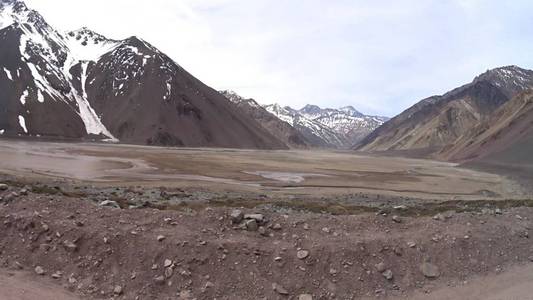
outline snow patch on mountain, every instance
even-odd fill
[[[25,118],[22,116],[20,115],[18,116],[19,124],[24,131],[25,133],[29,133],[28,132],[26,125]]]
[[[35,89],[36,100],[41,103],[45,102],[46,95],[57,101],[63,101],[77,104],[78,112],[86,128],[87,133],[98,135],[103,134],[111,139],[116,140],[104,126],[87,100],[86,84],[88,61],[97,61],[101,56],[110,51],[120,43],[108,39],[85,28],[68,33],[64,36],[48,25],[38,13],[27,8],[21,0],[0,1],[0,29],[12,25],[21,31],[19,50],[23,61],[27,66],[33,78]],[[75,89],[72,80],[71,67],[81,63],[82,70],[81,81],[82,90],[81,94]],[[30,92],[27,88],[21,96],[20,101],[24,106],[30,97]],[[26,133],[24,119],[19,116],[19,120]],[[8,74],[12,79],[12,73]]]
[[[121,43],[117,41],[109,39],[84,27],[83,28],[66,33],[65,40],[67,45],[70,50],[71,55],[79,61],[92,61],[96,62],[105,54],[111,51]]]
[[[22,94],[20,98],[20,101],[22,105],[25,105],[26,103],[27,97],[28,99],[29,94],[28,90],[25,90]]]
[[[7,76],[9,80],[13,81],[13,77],[10,71],[4,67],[3,69],[6,74],[6,76]]]

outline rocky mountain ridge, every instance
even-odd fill
[[[253,119],[239,113],[227,99],[194,77],[166,55],[147,42],[135,36],[122,40],[113,40],[84,28],[63,34],[50,26],[38,12],[30,9],[21,0],[1,0],[0,5],[0,86],[0,132],[5,136],[39,136],[82,139],[95,139],[140,144],[176,146],[208,146],[242,148],[285,149],[286,145],[267,131]]]
[[[419,151],[425,155],[431,155],[437,153],[455,141],[477,125],[488,120],[495,111],[518,94],[533,88],[533,71],[520,68],[516,66],[508,66],[490,70],[477,77],[470,83],[455,89],[441,96],[435,96],[424,99],[402,113],[388,121],[360,142],[355,148],[364,151]]]

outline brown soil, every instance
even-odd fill
[[[400,217],[401,224],[393,221],[390,215],[368,213],[337,215],[299,211],[285,211],[260,206],[246,211],[264,213],[267,219],[265,235],[236,228],[228,218],[229,208],[218,207],[188,208],[183,211],[163,211],[146,208],[125,210],[99,207],[89,201],[63,195],[31,192],[26,196],[20,196],[0,207],[0,265],[5,270],[22,270],[31,278],[44,280],[50,288],[62,285],[82,298],[110,299],[116,286],[120,286],[124,292],[115,299],[175,299],[179,293],[182,299],[292,299],[301,294],[313,294],[315,299],[354,299],[366,297],[396,297],[409,298],[413,293],[439,291],[439,286],[456,286],[473,278],[491,278],[497,273],[517,265],[527,265],[533,253],[533,244],[528,236],[532,228],[533,208],[519,207],[504,209],[501,215],[483,207],[462,213],[449,212],[445,218],[436,221],[430,217]],[[420,271],[420,265],[427,260],[439,267],[440,277],[428,280]],[[375,267],[381,261],[393,274],[393,280],[387,280]],[[15,281],[13,286],[0,285],[0,292],[25,289]],[[281,285],[288,293],[287,297],[273,290],[272,284]],[[309,256],[303,260],[296,257],[299,249],[309,250]],[[32,273],[36,266],[41,266],[46,274],[41,276]],[[167,258],[173,265],[166,275],[164,265]],[[60,279],[51,279],[52,274],[60,271]],[[273,224],[281,224],[281,230],[274,230]],[[67,247],[69,243],[75,243],[75,249]],[[12,187],[3,196],[17,189]],[[165,236],[164,240],[158,241],[158,236]],[[411,241],[417,244],[410,248]]]

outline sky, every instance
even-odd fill
[[[27,5],[39,11],[50,24],[61,30],[72,30],[85,26],[110,38],[121,39],[134,35],[142,38],[163,51],[192,74],[215,89],[232,89],[243,96],[256,99],[260,103],[278,103],[296,108],[309,104],[335,108],[350,105],[367,114],[394,116],[425,97],[442,93],[469,82],[477,75],[489,69],[512,64],[533,70],[533,0],[498,1],[486,0],[231,0],[26,0]]]

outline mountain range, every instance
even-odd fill
[[[110,39],[87,28],[62,33],[50,26],[38,12],[30,9],[20,0],[0,0],[0,136],[10,137],[27,136],[82,140],[99,140],[150,145],[271,149],[333,148],[385,153],[401,153],[459,162],[478,160],[514,163],[528,159],[533,148],[533,91],[533,71],[514,66],[492,69],[476,77],[473,81],[441,95],[423,99],[394,118],[364,115],[351,106],[337,109],[308,105],[300,109],[275,104],[263,105],[230,91],[219,92],[204,84],[151,44],[135,36],[120,40]]]
[[[343,148],[348,149],[385,122],[389,118],[364,115],[351,106],[344,107],[339,109],[327,108],[323,109],[315,105],[307,105],[298,111],[288,106],[283,107],[278,104],[261,105],[253,99],[247,99],[234,92],[235,91],[220,91],[224,96],[241,108],[245,113],[250,115],[274,135],[280,137],[292,148],[306,148],[310,147],[321,148]]]
[[[5,136],[40,136],[83,139],[100,139],[127,143],[174,146],[205,146],[274,149],[286,149],[286,145],[245,114],[241,114],[230,101],[194,77],[166,55],[147,42],[135,36],[122,40],[109,39],[86,28],[66,33],[59,32],[50,26],[38,12],[30,9],[21,0],[0,0],[0,133]]]

